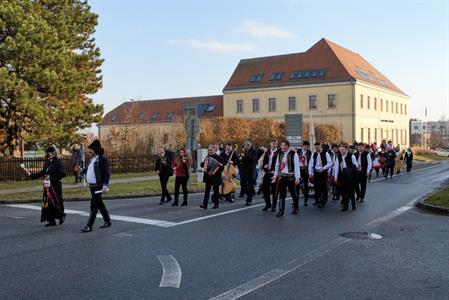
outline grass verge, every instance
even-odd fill
[[[159,180],[147,180],[145,181],[130,183],[132,182],[111,184],[109,192],[104,195],[110,197],[113,196],[127,196],[149,194],[159,194],[161,190]],[[24,193],[16,193],[0,195],[0,200],[17,201],[35,199],[41,199],[41,192],[28,192]],[[89,189],[87,187],[82,189],[71,189],[63,190],[63,198],[89,198],[91,197]],[[203,183],[197,183],[197,176],[191,176],[189,182],[188,187],[189,191],[199,192],[204,189]],[[174,187],[174,179],[173,177],[169,179],[168,188],[173,195]],[[182,195],[179,199],[182,200]]]
[[[447,186],[440,191],[434,194],[425,200],[424,201],[425,204],[428,204],[441,207],[448,208],[449,208],[449,186]]]
[[[414,160],[419,161],[435,161],[448,160],[448,158],[446,157],[439,156],[435,154],[415,154],[413,158]]]

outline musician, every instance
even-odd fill
[[[170,202],[172,199],[170,194],[167,188],[168,180],[173,174],[172,165],[170,157],[164,149],[160,148],[158,151],[158,158],[155,164],[155,171],[159,176],[162,194],[161,193],[160,205]]]
[[[369,151],[371,147],[362,143],[358,143],[358,150],[355,156],[357,161],[356,184],[356,190],[357,198],[360,202],[364,202],[365,194],[366,194],[367,180],[371,172],[372,166],[372,158]]]
[[[89,185],[91,194],[90,213],[87,224],[81,231],[86,233],[91,231],[99,209],[105,223],[99,228],[106,228],[112,226],[111,218],[102,198],[102,194],[109,190],[109,178],[110,180],[109,161],[104,155],[104,151],[99,140],[95,140],[92,144],[88,146],[88,155],[90,155],[90,162],[88,167],[83,170],[86,175],[86,180]]]
[[[59,219],[59,226],[64,223],[66,214],[64,212],[64,207],[62,193],[62,186],[61,179],[65,177],[64,167],[62,162],[57,157],[56,149],[52,146],[51,146],[46,149],[46,160],[41,171],[37,173],[29,174],[30,179],[45,178],[47,182],[51,183],[48,187],[44,182],[43,200],[42,205],[41,222],[48,222],[44,227],[56,226],[56,219]]]
[[[205,191],[203,203],[199,206],[204,209],[207,209],[211,188],[213,189],[212,200],[214,204],[213,209],[217,209],[219,205],[219,188],[222,181],[221,177],[223,169],[223,162],[222,158],[216,154],[213,144],[208,147],[208,154],[205,159],[201,164],[204,172],[203,181],[205,184]]]
[[[333,175],[335,179],[335,183],[337,187],[339,195],[342,197],[342,207],[341,211],[347,211],[348,209],[349,199],[351,199],[352,209],[355,210],[356,208],[356,202],[353,196],[354,195],[353,174],[358,164],[354,155],[348,151],[348,144],[342,143],[339,148],[339,153],[336,154],[336,158],[334,162],[333,171]]]
[[[232,145],[230,143],[226,144],[225,149],[220,155],[224,164],[227,165],[229,164],[235,167],[239,166],[238,165],[238,158],[237,154],[233,149]],[[221,194],[220,199],[224,198],[226,196],[226,200],[227,200],[232,203],[235,201],[235,197],[234,193],[229,194],[231,195],[225,195]],[[222,186],[222,191],[223,189],[223,184]]]
[[[300,193],[301,189],[304,196],[304,206],[308,206],[309,192],[309,178],[308,167],[310,160],[312,154],[310,150],[310,142],[306,140],[305,140],[302,145],[302,149],[298,150],[299,161],[300,165],[301,180],[300,185],[296,186],[296,191],[299,198]]]
[[[390,178],[394,177],[393,176],[394,168],[395,164],[396,154],[392,146],[389,141],[389,144],[387,144],[387,151],[385,155],[386,160],[385,167],[386,165],[384,177],[387,179],[388,177],[388,173],[390,173]]]
[[[283,216],[285,211],[285,201],[287,192],[287,188],[288,189],[293,200],[293,209],[292,214],[298,214],[299,208],[299,199],[295,187],[300,184],[300,166],[299,157],[297,153],[290,148],[290,143],[287,139],[281,143],[281,151],[277,157],[274,176],[272,178],[272,183],[276,183],[278,185],[280,202],[279,205],[279,210],[276,216],[279,217]]]
[[[315,200],[316,205],[320,208],[322,208],[326,205],[327,201],[327,191],[328,171],[332,165],[332,161],[330,156],[328,152],[323,152],[320,142],[315,142],[314,146],[315,150],[311,158],[309,166],[309,175],[314,182]]]
[[[332,144],[331,151],[332,167],[329,171],[329,175],[335,180],[334,172],[334,165],[339,153],[339,146],[335,144]],[[339,200],[340,197],[338,193],[338,190],[335,185],[332,188],[332,192],[334,202],[335,201]]]
[[[254,186],[256,178],[257,155],[257,151],[253,147],[250,141],[246,140],[243,145],[243,152],[240,154],[239,159],[240,179],[243,187],[245,189],[244,193],[247,195],[246,204],[247,206],[251,205],[253,196],[255,195],[255,191]]]
[[[172,206],[178,206],[179,194],[179,190],[182,186],[183,194],[183,201],[181,206],[187,206],[188,194],[187,183],[188,183],[190,172],[190,168],[192,164],[192,160],[191,156],[186,153],[185,149],[179,150],[179,156],[175,160],[173,164],[173,170],[176,176],[175,179],[174,204],[173,202]]]
[[[262,168],[264,172],[264,175],[262,185],[263,196],[265,201],[265,206],[263,211],[267,211],[271,208],[272,213],[276,211],[277,201],[277,196],[276,184],[272,182],[272,178],[274,174],[276,168],[277,158],[280,152],[278,148],[278,141],[274,139],[270,144],[270,149],[266,150],[263,156]]]

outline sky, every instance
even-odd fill
[[[104,104],[106,113],[129,99],[156,99],[220,94],[240,59],[305,51],[323,37],[332,41],[361,55],[401,89],[410,96],[410,118],[423,118],[426,106],[429,120],[437,120],[444,114],[449,117],[449,1],[242,1],[199,1],[103,0],[89,0],[92,10],[99,15],[99,23],[94,37],[105,61],[102,67],[103,88],[92,96],[96,103]]]

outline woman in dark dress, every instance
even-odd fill
[[[47,159],[42,169],[39,173],[29,174],[31,179],[45,178],[44,185],[42,205],[41,222],[48,222],[45,226],[47,227],[56,225],[56,219],[59,219],[59,226],[64,223],[66,214],[64,212],[64,207],[62,193],[62,186],[61,179],[65,177],[64,167],[61,161],[57,157],[56,151],[54,147],[51,146],[46,149],[47,156],[46,154]]]
[[[162,194],[161,195],[160,205],[170,202],[172,199],[167,187],[168,182],[170,177],[173,175],[172,164],[170,157],[163,148],[158,150],[159,157],[155,164],[155,171],[159,176]]]

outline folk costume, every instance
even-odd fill
[[[161,189],[162,195],[161,193],[160,205],[170,202],[172,199],[170,194],[167,188],[168,181],[171,176],[173,176],[172,161],[168,155],[163,156],[165,157],[159,157],[156,162],[155,165],[155,171],[158,172],[159,177],[160,181]]]
[[[365,150],[364,152],[356,152],[355,157],[357,161],[356,175],[355,182],[356,182],[355,191],[357,196],[357,200],[360,200],[360,202],[364,202],[365,197],[366,193],[367,181],[372,169],[372,160],[371,156],[369,152]]]
[[[213,208],[216,209],[219,205],[219,188],[221,184],[222,180],[223,162],[221,156],[216,154],[212,154],[207,156],[201,164],[204,172],[203,181],[205,184],[205,192],[203,202],[203,204],[199,206],[204,209],[207,209],[208,204],[211,190],[212,188],[213,190],[212,200],[214,204]]]
[[[327,196],[328,171],[332,165],[332,161],[330,156],[328,152],[322,150],[319,152],[314,152],[311,158],[309,165],[309,176],[313,178],[315,197],[316,204],[321,208],[325,206],[327,202],[328,194]]]
[[[412,167],[413,155],[413,153],[409,147],[404,155],[404,159],[406,163],[407,172],[410,172]]]
[[[274,150],[270,149],[265,152],[263,159],[262,168],[264,173],[262,185],[262,189],[263,195],[265,202],[265,206],[263,210],[264,211],[271,209],[272,213],[276,211],[277,202],[277,198],[276,183],[272,183],[272,178],[274,175],[276,168],[277,160],[280,150],[278,149]]]
[[[251,205],[253,196],[255,195],[255,191],[254,186],[256,178],[256,169],[258,158],[257,151],[252,147],[248,150],[244,150],[243,154],[240,155],[240,165],[239,163],[240,177],[241,185],[244,190],[243,194],[244,193],[247,197],[246,201],[246,205]]]
[[[353,180],[354,172],[358,165],[355,155],[349,152],[345,153],[347,154],[338,153],[336,159],[334,163],[333,172],[333,176],[335,177],[337,189],[339,194],[342,198],[342,211],[347,211],[348,209],[349,200],[351,199],[352,210],[356,210],[356,202],[354,196],[353,198],[354,192],[354,178]]]

